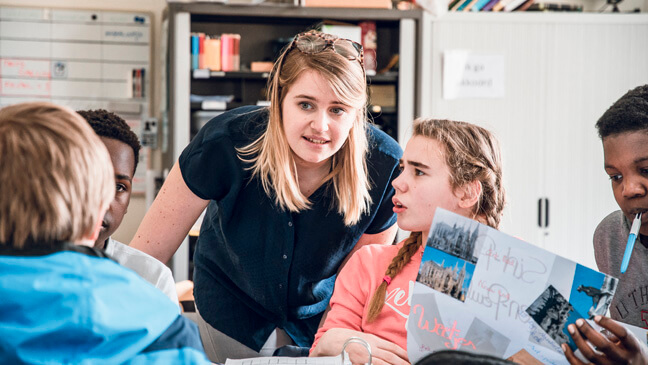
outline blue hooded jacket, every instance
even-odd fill
[[[196,325],[179,314],[178,307],[161,292],[132,271],[122,267],[102,254],[91,248],[63,244],[66,248],[54,253],[24,255],[19,251],[7,253],[7,248],[0,251],[0,364],[145,364],[158,363],[181,364],[210,364],[205,356]]]

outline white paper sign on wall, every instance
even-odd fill
[[[443,53],[443,99],[449,99],[472,98],[502,98],[505,94],[505,90],[504,55],[495,55],[475,54],[467,50],[448,50]]]

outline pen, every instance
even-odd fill
[[[621,266],[621,273],[625,273],[627,269],[634,245],[639,233],[641,222],[642,212],[638,213],[633,221],[628,239]]]

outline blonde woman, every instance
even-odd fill
[[[273,349],[287,343],[309,348],[331,295],[337,271],[348,256],[356,249],[368,243],[392,243],[396,231],[391,182],[396,175],[401,150],[395,141],[368,123],[366,118],[367,90],[361,46],[351,41],[316,32],[298,34],[276,62],[268,87],[269,108],[245,107],[227,112],[209,122],[183,152],[138,230],[132,245],[165,262],[169,260],[202,210],[208,207],[194,257],[195,299],[206,352],[212,361],[272,354]]]
[[[410,237],[393,246],[377,246],[365,247],[356,253],[340,273],[325,322],[316,335],[310,356],[323,356],[339,354],[347,337],[354,336],[364,338],[371,346],[374,364],[408,364],[406,348],[407,342],[406,323],[410,309],[409,301],[411,284],[416,279],[429,231],[437,206],[476,220],[494,228],[498,228],[505,200],[502,179],[500,151],[496,140],[492,134],[483,128],[464,122],[431,119],[415,121],[413,136],[408,143],[401,161],[402,174],[392,183],[396,191],[393,201],[399,227],[412,233]],[[366,355],[362,348],[349,349],[353,363],[365,363]]]

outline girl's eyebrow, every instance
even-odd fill
[[[411,165],[417,168],[429,169],[429,166],[426,165],[422,163],[416,161],[408,160],[406,161],[402,159],[400,159],[399,162],[399,164],[404,165],[405,163],[406,162]]]
[[[318,101],[317,100],[315,97],[309,96],[311,95],[299,94],[301,95],[296,95],[295,98],[305,99],[314,101]]]
[[[312,96],[304,94],[300,94],[295,96],[295,99],[304,99],[316,102],[318,101],[318,99]],[[340,101],[334,101],[330,104],[335,105],[345,106],[348,107],[348,105]]]

